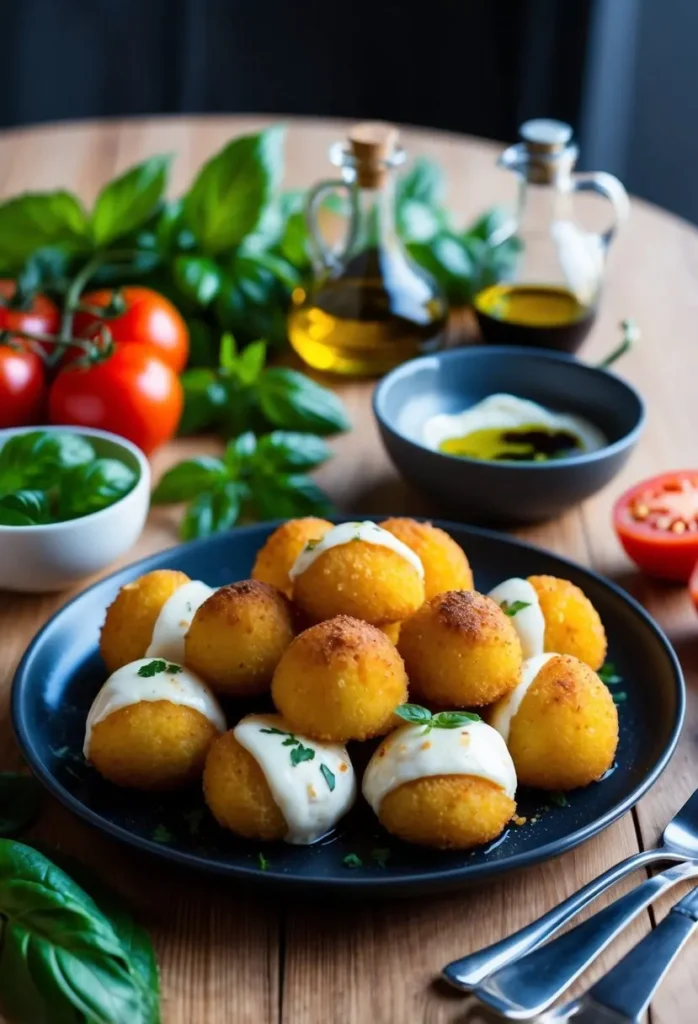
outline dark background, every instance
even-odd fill
[[[262,112],[380,118],[512,140],[522,119],[550,115],[572,123],[582,148],[581,168],[606,169],[621,176],[631,190],[698,221],[698,191],[693,184],[698,138],[692,107],[698,88],[698,4],[693,0],[387,0],[353,0],[332,4],[303,0],[0,0],[0,123],[2,127],[72,118],[175,113]]]

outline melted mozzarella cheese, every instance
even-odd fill
[[[183,668],[180,672],[160,672],[152,676],[144,677],[138,674],[139,669],[150,663],[152,659],[144,658],[125,665],[110,676],[99,691],[88,713],[83,751],[85,757],[89,758],[93,727],[116,711],[143,701],[166,701],[191,708],[204,716],[222,733],[226,728],[225,717],[214,695],[202,680],[189,670]]]
[[[290,732],[280,715],[249,715],[241,720],[233,730],[236,739],[256,760],[265,776],[275,802],[281,811],[289,829],[284,841],[299,845],[309,845],[324,836],[353,805],[356,793],[356,783],[354,771],[346,750],[342,745],[322,743]],[[315,752],[312,759],[293,762],[292,753],[296,746],[283,744],[293,735],[305,747]],[[280,730],[281,734],[265,731],[270,729]]]
[[[519,578],[511,578],[501,583],[487,595],[500,606],[505,602],[510,607],[517,602],[525,603],[527,607],[522,608],[510,617],[521,642],[524,660],[544,653],[544,645],[545,623],[537,593],[532,585],[526,580]]]
[[[395,730],[373,756],[363,777],[363,794],[377,815],[385,796],[405,783],[423,778],[444,775],[476,776],[491,781],[513,799],[517,783],[515,768],[507,747],[499,734],[484,722],[472,722],[455,729],[432,728],[427,733],[422,725],[407,725]]]
[[[421,561],[414,551],[392,534],[371,521],[343,523],[329,530],[319,541],[315,541],[301,551],[290,571],[289,576],[293,579],[304,573],[321,555],[331,548],[360,540],[369,543],[386,547],[394,551],[412,565],[422,580],[424,576],[424,570]]]
[[[541,669],[550,659],[559,656],[554,653],[545,653],[531,658],[524,662],[520,681],[515,689],[497,702],[491,710],[489,717],[490,723],[503,738],[506,743],[508,741],[512,722],[527,692]]]
[[[176,590],[163,606],[155,623],[150,645],[146,651],[146,658],[160,658],[183,664],[185,647],[184,639],[197,610],[215,590],[199,580],[195,580],[184,584]]]

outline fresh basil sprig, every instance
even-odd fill
[[[481,721],[480,716],[474,713],[463,711],[444,711],[433,714],[429,709],[417,704],[405,703],[398,706],[395,710],[395,714],[410,724],[421,725],[425,726],[425,733],[434,728],[445,729],[455,729],[473,722]]]
[[[126,495],[135,485],[138,476],[133,469],[118,460],[98,457],[92,445],[80,435],[69,432],[39,430],[13,435],[0,449],[0,524],[10,526],[32,526],[75,519],[107,507]]]
[[[8,1019],[43,1024],[87,1020],[109,1024],[160,1024],[158,970],[149,939],[122,910],[112,907],[108,914],[63,871],[35,849],[4,838],[0,842],[0,918],[3,924],[0,952],[0,1002]]]
[[[501,610],[509,617],[514,617],[521,611],[530,606],[531,602],[521,601],[523,600],[517,600],[511,603],[505,600],[500,603]]]
[[[276,427],[287,430],[306,431],[326,435],[349,429],[350,422],[341,400],[330,390],[319,385],[302,373],[283,367],[265,368],[267,347],[264,341],[256,341],[239,352],[233,334],[226,332],[221,338],[217,369],[193,368],[182,375],[185,399],[185,406],[179,432],[185,434],[212,428],[230,436],[249,430],[260,432]]]
[[[180,528],[180,536],[186,540],[210,535],[231,528],[241,518],[252,520],[331,514],[332,506],[326,495],[302,470],[313,469],[330,457],[330,451],[323,439],[315,435],[281,431],[275,431],[259,437],[250,431],[229,442],[222,458],[201,456],[179,463],[163,475],[152,495],[153,504],[189,503]]]

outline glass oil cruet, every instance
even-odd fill
[[[334,145],[330,152],[331,161],[340,168],[341,179],[321,182],[308,195],[307,214],[314,278],[310,286],[294,291],[288,326],[291,346],[314,369],[352,375],[379,375],[411,357],[437,349],[441,345],[447,316],[446,302],[436,282],[410,259],[398,237],[395,219],[395,169],[404,162],[405,152],[399,145],[397,128],[379,123],[363,123],[352,128],[347,142]],[[328,194],[339,189],[347,192],[349,212],[346,231],[339,245],[331,247],[320,229],[318,211]]]
[[[606,262],[606,255],[617,228],[627,216],[629,205],[626,191],[617,179],[608,173],[572,173],[578,154],[569,125],[553,120],[539,119],[526,122],[520,128],[521,141],[505,150],[499,160],[499,165],[516,173],[519,181],[517,209],[511,223],[505,224],[495,242],[516,241],[515,253],[503,280],[480,291],[474,297],[474,308],[484,339],[489,342],[533,345],[576,352],[594,323]],[[611,201],[614,213],[613,225],[601,234],[585,231],[573,218],[574,193],[597,192]]]

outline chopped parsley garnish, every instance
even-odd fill
[[[293,748],[290,751],[290,758],[292,766],[296,766],[305,761],[312,761],[315,757],[315,750],[305,745],[292,733],[272,727],[260,729],[262,734],[276,735],[285,737],[282,743],[282,746]]]
[[[167,844],[172,843],[174,839],[172,832],[165,826],[160,824],[153,830],[152,837],[153,841],[160,843]]]
[[[306,551],[313,551],[317,547],[320,542],[320,539],[312,539],[307,541],[305,547]]]
[[[617,672],[615,664],[607,660],[598,672],[599,679],[608,686],[613,686],[623,681],[622,677]]]
[[[334,791],[336,783],[336,778],[333,772],[328,768],[326,764],[322,763],[320,765],[320,770],[329,788],[330,792]]]
[[[180,665],[173,663],[168,663],[161,659],[155,659],[140,667],[137,671],[137,675],[145,678],[149,678],[161,673],[166,672],[174,674],[181,673],[183,670]]]
[[[440,712],[434,715],[425,707],[411,703],[405,703],[398,706],[395,710],[395,714],[411,724],[425,725],[425,732],[429,732],[432,728],[453,729],[474,722],[481,721],[480,716],[471,712],[459,711],[448,711]]]
[[[261,871],[267,871],[269,867],[269,861],[262,852],[258,852],[258,864]]]
[[[343,865],[350,869],[355,869],[363,866],[363,861],[356,853],[348,853],[343,859]]]
[[[290,753],[291,763],[295,768],[300,762],[309,761],[315,759],[315,750],[309,747],[305,746],[299,741],[297,741],[298,745],[293,748]]]
[[[391,851],[387,848],[376,848],[371,851],[371,859],[376,863],[379,868],[385,868],[391,856]]]
[[[565,807],[569,805],[568,798],[564,792],[550,792],[550,799],[556,804],[561,807]]]
[[[500,605],[501,610],[509,617],[514,617],[518,612],[523,610],[531,605],[531,602],[527,602],[519,600],[515,601],[510,604],[508,601],[504,600]]]

